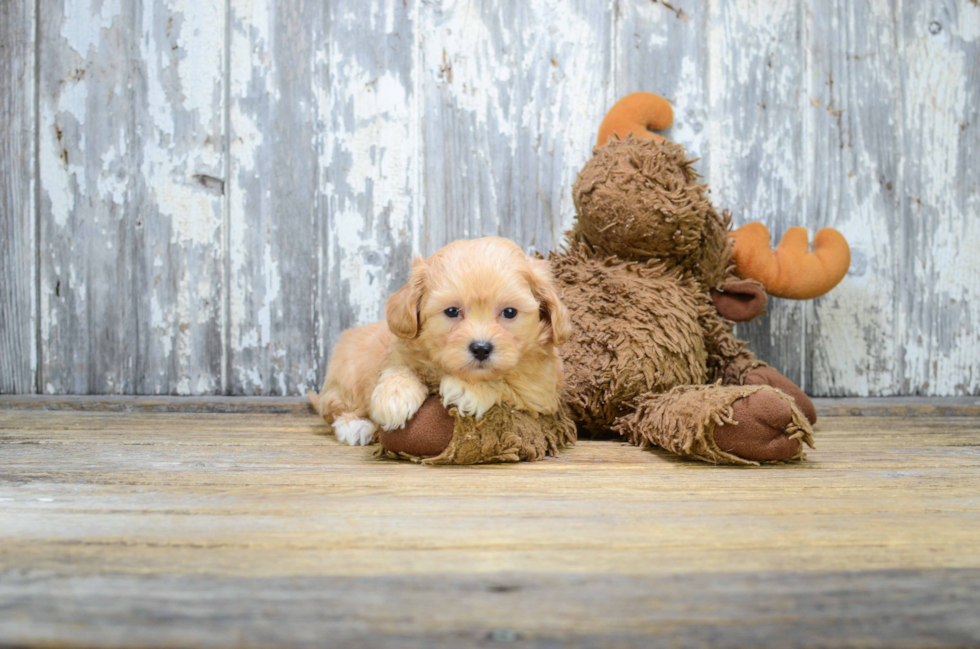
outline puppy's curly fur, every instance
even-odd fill
[[[451,243],[425,260],[415,257],[408,283],[387,301],[385,321],[346,331],[335,346],[321,393],[309,395],[314,407],[334,429],[339,440],[353,445],[370,443],[378,426],[390,431],[404,427],[430,393],[438,390],[446,407],[455,406],[462,415],[480,418],[492,405],[505,404],[534,415],[555,413],[560,405],[563,367],[556,349],[571,336],[568,314],[559,299],[546,261],[529,257],[511,240],[493,237]]]

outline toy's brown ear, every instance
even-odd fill
[[[548,326],[546,333],[555,346],[560,346],[566,342],[571,334],[571,328],[570,319],[566,308],[559,298],[548,262],[542,259],[528,258],[528,274],[527,278],[532,292],[541,306],[541,316]]]
[[[413,338],[418,334],[419,326],[419,315],[420,303],[423,296],[426,281],[427,267],[425,260],[417,256],[413,259],[411,274],[407,283],[397,292],[389,298],[386,304],[386,321],[390,330],[399,338]]]
[[[725,318],[737,322],[745,322],[753,319],[764,311],[768,299],[764,288],[760,283],[750,280],[744,281],[730,281],[722,285],[720,289],[711,288],[711,299],[717,311]]]

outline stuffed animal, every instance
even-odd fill
[[[639,92],[616,103],[601,125],[597,145],[572,189],[577,215],[566,246],[548,257],[575,328],[563,351],[568,410],[579,431],[595,437],[621,436],[640,447],[657,446],[680,455],[718,464],[745,464],[802,459],[804,444],[812,446],[811,425],[817,418],[812,402],[794,383],[752,355],[732,333],[732,321],[750,320],[764,309],[766,293],[794,299],[809,299],[826,293],[845,276],[850,260],[848,244],[838,232],[827,228],[817,233],[811,254],[804,228],[791,228],[775,250],[770,249],[768,229],[756,222],[732,232],[730,214],[716,212],[682,147],[650,132],[672,124],[672,108],[662,97]],[[379,454],[448,463],[538,459],[575,440],[565,413],[537,420],[495,407],[479,422],[445,411],[435,398],[403,430],[382,434]]]

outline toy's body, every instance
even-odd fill
[[[574,241],[570,250],[551,254],[550,260],[560,287],[560,294],[576,326],[563,354],[566,380],[566,400],[582,430],[594,436],[606,436],[635,399],[646,393],[661,393],[682,385],[704,384],[709,378],[706,342],[698,318],[711,307],[690,280],[677,271],[662,273],[656,268],[598,255]]]
[[[764,382],[749,379],[753,372],[775,373],[758,360],[733,336],[731,324],[720,315],[710,293],[740,280],[733,272],[728,218],[715,212],[680,146],[667,142],[626,138],[598,147],[573,188],[578,215],[566,248],[549,256],[564,302],[575,325],[571,339],[563,349],[568,403],[580,429],[596,437],[618,432],[637,444],[652,444],[709,461],[731,463],[760,460],[783,460],[801,456],[803,442],[809,442],[809,424],[797,405],[770,386],[743,385]],[[766,424],[755,428],[756,438],[748,441],[755,448],[721,447],[713,437],[716,426],[734,421],[734,404],[742,399],[743,420],[748,416],[756,425],[764,411]],[[794,395],[805,409],[813,406],[798,390]]]

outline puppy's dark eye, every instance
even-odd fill
[[[517,317],[518,313],[517,309],[513,308],[505,308],[502,312],[503,317],[508,319],[512,319]]]
[[[444,310],[445,315],[450,318],[457,318],[460,314],[459,308],[454,307],[450,307]]]

